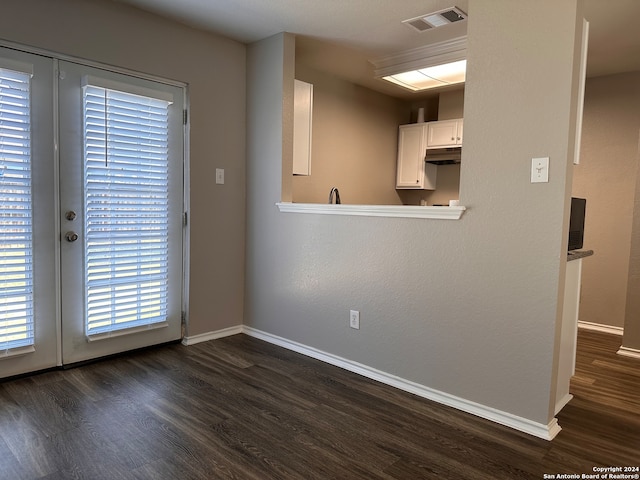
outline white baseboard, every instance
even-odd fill
[[[608,325],[594,323],[590,322],[578,321],[578,327],[587,330],[597,331],[603,333],[613,334],[618,335],[623,335],[624,329],[621,327],[612,326]]]
[[[243,333],[243,325],[239,325],[215,331],[192,336],[187,336],[182,338],[182,344],[188,346],[207,341],[225,337],[238,334]]]
[[[640,359],[640,350],[627,347],[621,346],[617,352],[618,355],[630,357],[638,359]]]
[[[546,440],[552,440],[561,430],[555,417],[548,425],[539,423],[505,412],[427,387],[338,356],[249,327],[243,325],[242,329],[245,334],[302,354],[372,379],[399,389],[480,417]]]
[[[561,400],[556,402],[555,413],[553,414],[557,415],[569,402],[571,400],[574,398],[572,394],[568,393]]]

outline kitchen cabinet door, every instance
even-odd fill
[[[313,93],[313,85],[296,79],[294,93],[294,128],[293,151],[293,175],[311,175],[311,155],[312,133]]]
[[[449,120],[433,122],[428,122],[427,143],[426,148],[437,148],[456,147],[462,145],[463,127],[463,119],[456,119],[454,120]]]
[[[404,125],[399,127],[399,139],[397,165],[397,170],[396,189],[422,189],[431,190],[435,189],[437,168],[435,165],[425,164],[427,123],[420,123],[418,124]]]

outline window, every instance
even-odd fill
[[[33,232],[31,190],[31,161],[30,74],[6,69],[0,68],[0,351],[32,345],[34,340],[33,315],[33,271],[32,236]]]
[[[169,174],[168,159],[168,113],[169,101],[86,84],[84,92],[85,275],[86,295],[86,334],[90,335],[165,322],[167,317],[168,261],[169,250],[168,237]]]

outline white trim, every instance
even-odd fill
[[[276,203],[280,212],[287,213],[301,213],[335,215],[368,216],[383,217],[406,218],[438,219],[457,220],[461,218],[466,209],[464,206],[415,206],[393,205],[363,205],[341,204],[315,204],[283,202]]]
[[[53,137],[54,187],[54,207],[55,217],[54,222],[55,234],[55,238],[60,239],[62,234],[61,227],[60,177],[60,153],[59,149],[60,137],[60,125],[57,119],[59,119],[59,60],[53,57],[53,76],[52,80],[53,110],[54,117],[53,126]],[[55,311],[56,333],[56,366],[63,366],[62,349],[62,302],[61,279],[62,278],[61,247],[60,242],[57,242],[54,255],[54,267],[57,280],[54,285],[56,310]]]
[[[551,440],[562,430],[555,417],[547,426],[512,414],[479,404],[444,392],[438,391],[367,366],[296,342],[249,327],[243,325],[242,332],[248,335],[347,370],[433,401],[509,427],[546,440]]]
[[[190,313],[190,266],[191,262],[190,253],[190,227],[191,223],[190,212],[190,111],[190,101],[189,88],[188,86],[183,89],[183,107],[186,112],[185,117],[183,117],[183,201],[183,215],[187,214],[185,226],[183,216],[183,236],[182,295],[182,313],[183,317],[182,332],[183,336],[188,332]]]
[[[29,75],[30,77],[34,77],[34,65],[30,63],[12,59],[2,58],[0,61],[0,68]]]
[[[0,360],[13,357],[35,352],[35,347],[32,345],[22,347],[12,348],[0,351]]]
[[[82,75],[82,87],[92,86],[105,89],[128,93],[136,96],[163,101],[169,104],[174,104],[174,98],[172,93],[147,87],[140,86],[105,78],[98,77],[94,75]]]
[[[640,359],[640,350],[628,347],[621,346],[617,352],[618,355],[629,357],[633,358]]]
[[[371,62],[374,66],[374,77],[380,77],[451,62],[466,59],[467,49],[467,36],[456,38],[411,49],[383,57],[371,60]]]
[[[166,320],[161,322],[136,326],[115,330],[108,331],[103,333],[87,334],[86,337],[89,342],[99,341],[117,337],[149,331],[168,327],[170,325]]]
[[[557,402],[556,403],[555,410],[554,414],[557,415],[569,402],[571,400],[574,398],[572,394],[568,393],[567,393],[562,399]]]
[[[239,325],[219,330],[196,335],[192,336],[187,336],[182,339],[182,345],[188,346],[207,341],[221,338],[243,333],[243,325]]]
[[[578,327],[582,329],[600,332],[603,333],[619,335],[623,335],[624,329],[621,327],[607,325],[594,323],[590,322],[578,321]]]
[[[589,22],[583,17],[583,26],[581,42],[580,63],[578,78],[578,94],[577,103],[576,124],[574,148],[574,155],[573,164],[580,164],[580,154],[582,135],[584,108],[584,102],[586,78],[587,59],[589,34]]]

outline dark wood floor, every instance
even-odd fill
[[[558,417],[563,430],[553,442],[541,440],[408,394],[370,380],[243,335],[212,341],[189,347],[173,345],[136,353],[64,371],[55,371],[0,383],[0,479],[220,479],[542,479],[544,474],[591,474],[594,466],[624,466],[640,464],[640,362],[615,355],[621,337],[580,332],[577,374],[571,387],[575,397]]]

